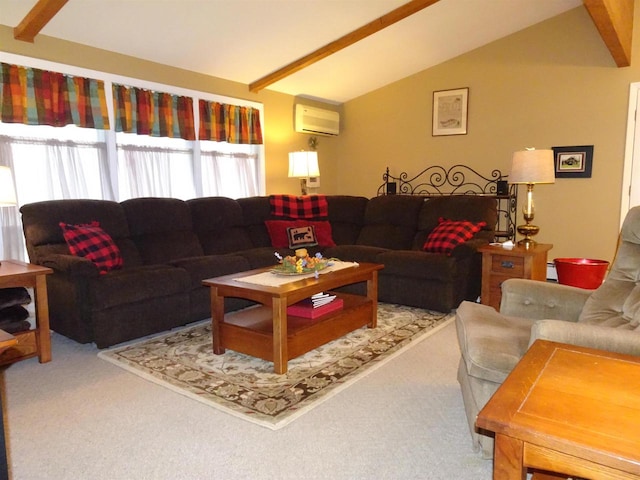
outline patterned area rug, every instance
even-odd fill
[[[281,375],[273,373],[273,363],[229,350],[224,355],[214,355],[212,351],[211,329],[209,320],[170,333],[100,352],[99,357],[144,378],[204,403],[244,419],[275,430],[280,428],[369,373],[395,356],[453,321],[453,315],[404,306],[378,303],[378,327],[374,329],[362,328],[295,359],[289,361],[287,374]]]

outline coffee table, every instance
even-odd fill
[[[573,477],[612,480],[640,478],[640,357],[619,354],[541,340],[537,340],[478,415],[476,425],[480,428],[495,432],[494,469],[493,478],[503,480],[527,479],[527,468],[534,469],[533,479],[555,479]]]
[[[258,284],[247,281],[263,274],[269,277],[272,267],[237,273],[205,280],[203,284],[210,287],[211,297],[213,347],[214,354],[223,354],[227,348],[266,360],[274,363],[274,371],[279,374],[287,373],[288,361],[365,325],[375,329],[377,322],[377,306],[378,272],[384,265],[371,263],[359,263],[334,271],[324,272],[316,277],[312,275],[292,279],[287,283],[276,286]],[[366,282],[366,296],[343,293],[336,293],[344,302],[343,309],[312,319],[287,315],[287,307],[320,292],[327,292],[350,284]],[[260,306],[224,316],[224,297],[238,297],[258,302]]]

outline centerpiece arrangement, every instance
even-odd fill
[[[302,248],[295,250],[295,256],[289,256],[283,257],[276,252],[275,255],[279,262],[279,265],[272,270],[272,273],[284,275],[299,275],[312,273],[316,272],[316,273],[330,265],[330,261],[324,258],[321,253],[317,253],[313,256],[309,256],[307,249]]]

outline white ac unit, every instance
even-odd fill
[[[329,136],[335,136],[339,134],[339,126],[340,116],[338,112],[299,104],[295,105],[295,132]]]

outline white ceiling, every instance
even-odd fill
[[[42,34],[238,82],[249,84],[397,8],[409,0],[70,0],[44,28]],[[441,0],[435,4],[268,87],[275,91],[338,103],[342,103],[583,4],[581,0]],[[0,0],[0,24],[16,27],[37,0]]]

